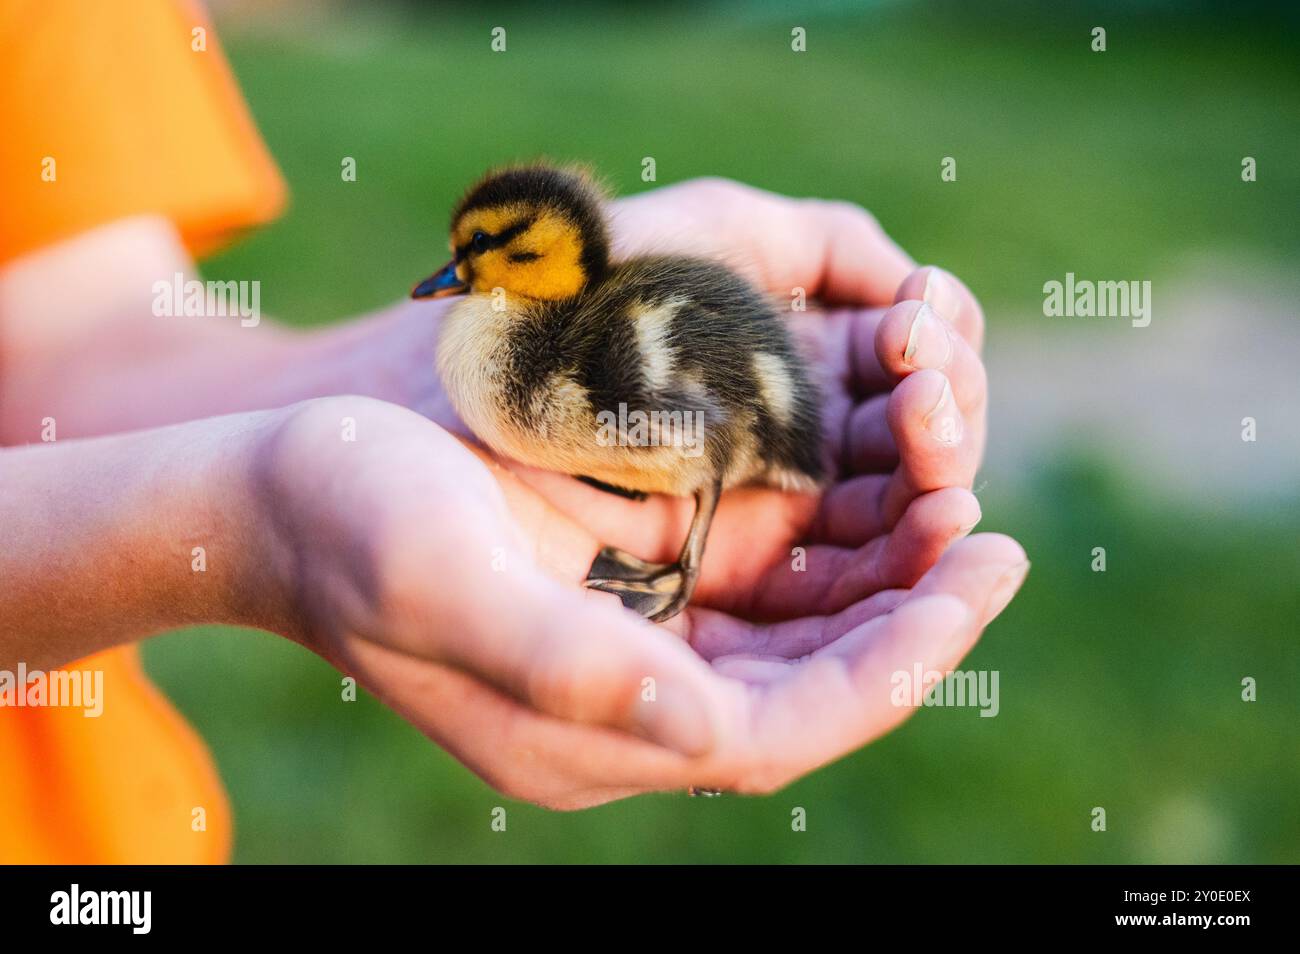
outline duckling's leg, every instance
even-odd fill
[[[594,561],[586,581],[588,587],[617,594],[626,607],[656,622],[661,622],[678,614],[688,602],[697,581],[708,532],[721,491],[721,484],[719,480],[696,493],[696,510],[686,539],[676,564],[650,563],[612,547],[603,548]]]
[[[648,499],[648,494],[644,492],[625,488],[615,485],[587,476],[579,476],[575,479],[599,490],[639,502]]]

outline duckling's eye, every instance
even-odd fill
[[[489,236],[482,231],[475,231],[471,238],[471,244],[473,251],[480,254],[488,250],[489,246]]]

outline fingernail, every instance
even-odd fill
[[[958,533],[962,536],[969,535],[978,525],[982,520],[982,509],[976,500],[975,504],[977,512],[973,520],[965,524],[961,525],[958,529]]]
[[[946,327],[936,314],[930,304],[922,302],[915,313],[909,332],[903,356],[904,364],[914,369],[939,369],[946,367],[952,355],[952,344]]]
[[[943,390],[939,400],[924,419],[924,425],[929,433],[940,443],[954,445],[961,441],[963,433],[963,423],[955,403],[950,384],[945,375]]]
[[[999,579],[992,591],[985,612],[985,621],[990,620],[1000,613],[1007,605],[1018,590],[1026,577],[1031,567],[1031,562],[1027,560],[1009,568]]]
[[[937,268],[930,266],[921,299],[930,304],[942,320],[950,321],[954,320],[960,308],[960,296],[952,281]]]
[[[633,715],[637,733],[648,740],[688,756],[700,756],[712,751],[716,744],[716,734],[708,712],[702,702],[688,691],[675,690],[660,684],[653,699],[639,698]]]

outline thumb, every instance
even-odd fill
[[[585,600],[581,594],[530,570],[515,575],[496,601],[464,622],[464,631],[444,646],[444,659],[542,712],[567,720],[623,730],[687,755],[698,756],[714,749],[728,685],[677,637],[601,600]]]

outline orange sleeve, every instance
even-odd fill
[[[146,677],[140,666],[137,647],[129,646],[91,656],[66,668],[102,680],[98,701],[99,714],[84,706],[17,706],[13,683],[9,683],[0,711],[0,864],[220,864],[229,860],[232,830],[230,807],[209,753],[197,735]]]
[[[0,7],[0,117],[4,130],[0,147],[0,263],[97,225],[135,214],[159,213],[173,220],[194,255],[208,252],[242,229],[274,218],[284,206],[286,189],[250,118],[202,7],[182,0],[135,0],[126,4],[59,0],[6,0]]]
[[[3,0],[0,17],[0,263],[87,229],[127,216],[157,212],[173,220],[194,255],[211,250],[240,230],[274,217],[284,205],[285,188],[248,115],[203,10],[183,0],[137,0],[123,4],[85,0]],[[70,667],[102,673],[103,713],[89,718],[78,708],[0,706],[0,863],[213,863],[228,860],[232,825],[225,793],[204,744],[143,674],[135,646],[100,654]]]

